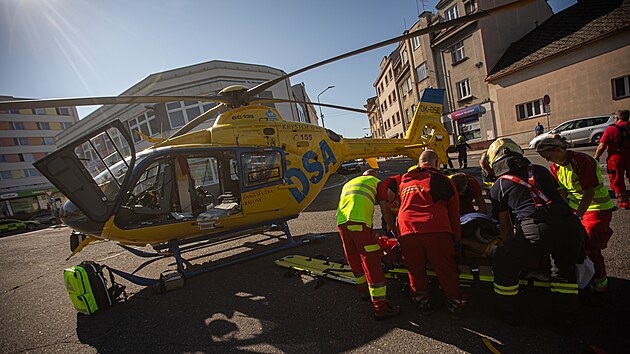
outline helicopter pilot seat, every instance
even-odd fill
[[[152,186],[141,192],[136,196],[132,194],[122,210],[128,210],[128,212],[123,212],[130,223],[139,222],[143,224],[147,223],[151,224],[165,221],[170,212],[173,187],[170,171],[165,171],[164,179],[165,183],[161,184],[161,180]]]

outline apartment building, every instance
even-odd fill
[[[500,135],[510,137],[520,144],[527,144],[534,136],[534,126],[539,122],[544,125],[547,131],[563,122],[576,118],[610,114],[618,109],[627,109],[630,105],[630,0],[581,0],[572,6],[554,15],[514,44],[508,49],[491,71],[487,79],[490,84],[491,101],[497,102],[497,128]],[[549,100],[548,105],[544,104],[546,96]]]
[[[540,0],[519,8],[504,12],[494,16],[444,30],[434,34],[431,40],[431,45],[438,74],[438,86],[446,88],[447,98],[445,113],[452,122],[454,136],[462,135],[475,148],[486,148],[498,135],[495,122],[496,114],[496,101],[491,100],[489,86],[486,81],[489,72],[495,65],[512,42],[516,41],[542,23],[553,14],[546,1]],[[485,9],[511,2],[511,0],[442,0],[436,6],[439,21],[447,21]]]
[[[401,111],[404,118],[404,129],[406,133],[418,103],[425,88],[438,86],[435,67],[431,45],[430,36],[425,35],[414,37],[400,43],[400,54],[399,66],[395,66],[394,72],[396,79],[398,94],[400,98],[401,107]],[[418,20],[408,31],[412,32],[427,27],[433,19],[431,12],[426,11],[419,15]]]
[[[210,96],[231,85],[241,85],[247,87],[253,87],[265,81],[285,75],[284,71],[266,66],[215,60],[194,65],[153,74],[126,90],[120,95],[181,95]],[[91,113],[77,124],[58,135],[58,146],[64,146],[74,140],[111,121],[118,120],[129,126],[137,152],[153,144],[144,139],[137,131],[152,137],[167,137],[199,115],[213,108],[217,104],[210,102],[185,101],[151,105],[116,105],[104,106]],[[269,103],[268,106],[276,108],[285,121],[304,121],[308,118],[312,122],[317,122],[313,109],[299,108],[295,103]],[[288,79],[261,93],[259,97],[288,99],[305,98],[308,102],[306,91],[299,87],[293,88]],[[213,125],[220,111],[197,129],[205,129]]]
[[[367,104],[363,106],[368,112],[368,119],[372,138],[385,138],[384,127],[379,107],[378,97],[376,96],[367,99]]]
[[[56,150],[55,136],[62,131],[70,128],[79,120],[77,110],[73,107],[43,108],[0,111],[0,217],[15,216],[25,218],[41,210],[52,209],[51,198],[59,203],[63,196],[32,166],[33,162]],[[1,101],[24,99],[8,96],[0,96]]]
[[[496,64],[510,44],[516,41],[552,15],[551,9],[545,0],[540,0],[523,7],[434,33],[417,37],[401,42],[396,50],[381,61],[379,75],[374,85],[377,95],[387,137],[403,136],[424,89],[428,87],[445,88],[446,93],[443,123],[451,134],[452,142],[457,135],[463,135],[473,147],[480,148],[487,147],[497,136],[495,103],[490,98],[490,93],[486,78],[490,69]],[[485,9],[511,2],[511,0],[441,0],[436,6],[437,13],[422,12],[409,31],[420,29],[437,22],[447,21]],[[398,102],[398,111],[387,104],[397,96],[387,88],[388,73],[393,70]],[[398,112],[404,118],[400,127],[396,126]]]
[[[399,61],[400,53],[400,44],[399,47],[387,56],[383,57],[380,64],[380,72],[374,84],[377,95],[378,107],[382,120],[384,131],[384,138],[400,138],[404,137],[405,131],[401,113],[401,108],[398,97],[394,71],[394,65],[400,65]],[[375,136],[374,131],[371,132]]]

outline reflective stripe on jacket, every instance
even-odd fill
[[[343,224],[349,221],[365,223],[368,227],[372,227],[373,214],[374,210],[374,205],[377,200],[377,188],[380,181],[378,178],[371,176],[360,176],[351,180],[345,184],[342,190],[339,204],[337,212],[337,225]]]

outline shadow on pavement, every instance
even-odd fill
[[[339,237],[332,233],[322,242],[264,257],[258,261],[232,266],[229,271],[210,272],[188,280],[185,288],[162,295],[155,294],[152,289],[145,289],[135,294],[126,302],[91,316],[77,315],[77,334],[81,343],[88,344],[101,353],[142,352],[243,352],[277,352],[326,353],[360,350],[395,352],[442,352],[455,350],[450,345],[467,352],[486,352],[481,337],[490,337],[502,352],[581,352],[590,344],[612,352],[627,351],[628,337],[619,333],[628,324],[627,295],[630,291],[630,281],[610,278],[611,291],[607,305],[599,308],[583,307],[577,325],[569,336],[556,335],[553,331],[547,290],[527,289],[522,293],[527,316],[522,327],[511,327],[497,321],[485,314],[492,303],[491,286],[481,284],[467,290],[470,300],[462,320],[454,320],[446,313],[441,292],[435,283],[432,287],[432,300],[435,311],[430,317],[422,317],[412,302],[402,294],[396,281],[389,281],[388,295],[391,302],[401,306],[402,316],[379,323],[372,318],[370,305],[359,300],[353,286],[327,279],[320,283],[307,275],[286,277],[286,269],[275,266],[273,261],[289,254],[317,255],[325,254],[332,259],[341,259],[342,253]],[[403,332],[417,333],[411,337]],[[396,343],[396,337],[405,339]]]

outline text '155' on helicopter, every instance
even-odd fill
[[[286,102],[310,104],[367,113],[363,110],[326,104],[279,99],[254,97],[260,93],[292,76],[329,63],[417,36],[467,23],[533,1],[524,0],[482,11],[453,20],[440,23],[314,64],[250,88],[231,86],[214,96],[130,96],[8,101],[0,102],[0,110],[111,104],[139,104],[181,101],[218,102],[217,106],[197,117],[172,135],[137,154],[129,130],[119,121],[114,121],[79,139],[34,163],[35,167],[68,198],[59,215],[65,224],[88,236],[74,250],[73,255],[91,242],[99,239],[115,241],[128,251],[140,256],[175,256],[179,273],[187,277],[212,268],[194,271],[186,270],[182,260],[180,246],[194,244],[229,235],[239,235],[274,225],[281,225],[289,241],[284,248],[297,244],[290,235],[286,221],[298,216],[314,199],[322,189],[329,176],[334,173],[342,162],[348,159],[382,157],[404,154],[416,160],[424,148],[436,150],[442,164],[447,162],[446,150],[449,144],[448,134],[441,122],[444,94],[443,89],[425,89],[404,139],[345,139],[328,129],[305,123],[284,121],[275,109],[259,104]],[[218,111],[223,111],[210,129],[192,131],[196,127]],[[152,246],[156,252],[144,252],[132,246]]]

